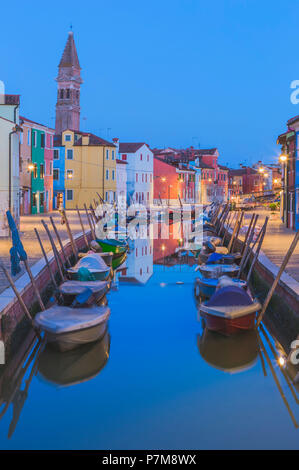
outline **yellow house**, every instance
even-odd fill
[[[91,133],[68,130],[62,132],[61,140],[61,144],[65,149],[65,209],[75,209],[77,204],[79,208],[83,208],[85,202],[88,208],[94,199],[98,199],[97,192],[106,202],[112,202],[116,200],[117,183],[116,176],[116,151],[117,149],[115,145]]]

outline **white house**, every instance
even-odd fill
[[[117,157],[116,158],[116,171],[117,193],[117,197],[116,201],[117,201],[119,207],[125,207],[127,198],[127,168],[128,162],[124,159],[119,158],[119,138],[113,138],[113,142],[117,149],[116,152]]]
[[[5,212],[9,209],[14,217],[17,224],[19,223],[19,134],[21,130],[19,124],[19,95],[8,95],[2,94],[0,97],[0,147],[1,163],[0,184],[1,188],[0,195],[0,236],[5,237],[9,235],[9,231]]]
[[[153,273],[153,240],[147,239],[143,239],[137,238],[134,242],[134,247],[129,255],[126,261],[126,266],[122,275],[119,279],[121,281],[128,281],[134,283],[146,284],[152,275]]]
[[[150,207],[153,201],[153,153],[146,143],[119,143],[119,154],[120,160],[127,162],[127,201],[129,205],[133,203],[140,203]]]

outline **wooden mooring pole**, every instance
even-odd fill
[[[25,315],[29,321],[37,336],[40,338],[40,333],[38,329],[34,324],[33,319],[28,309],[16,287],[14,282],[10,274],[3,264],[4,263],[0,263],[0,266],[4,273],[20,304],[23,311]],[[45,310],[45,308],[42,309]]]

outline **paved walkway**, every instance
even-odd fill
[[[273,263],[280,266],[285,255],[295,235],[294,231],[286,228],[282,223],[278,212],[273,215],[272,216],[270,211],[260,209],[256,209],[255,212],[259,214],[258,225],[260,226],[264,221],[266,216],[270,217],[265,238],[263,243],[262,250]],[[299,242],[287,266],[286,271],[287,273],[299,282]],[[245,213],[246,219],[249,219],[251,215],[251,211]]]
[[[60,249],[57,241],[50,221],[49,216],[53,217],[56,226],[59,231],[61,239],[64,240],[68,238],[66,226],[61,224],[61,218],[57,210],[51,213],[26,216],[21,217],[20,228],[20,234],[23,244],[28,256],[29,264],[32,265],[38,260],[43,257],[40,246],[35,234],[34,229],[36,227],[42,240],[46,252],[51,251],[51,245],[44,229],[40,221],[44,219],[53,235],[58,249]],[[10,258],[9,251],[12,245],[11,241],[8,237],[7,239],[0,239],[0,258],[4,265],[10,270]],[[76,211],[67,211],[67,215],[72,233],[74,235],[82,231],[78,216]],[[9,285],[2,270],[0,270],[0,293]],[[89,231],[89,226],[86,215],[82,210],[81,215],[85,230]],[[20,265],[23,270],[13,279],[18,279],[25,271],[22,262]]]

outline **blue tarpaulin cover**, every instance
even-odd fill
[[[212,253],[209,257],[207,261],[207,264],[212,264],[216,262],[217,261],[221,260],[223,258],[223,254],[218,253],[214,252],[216,253]]]

